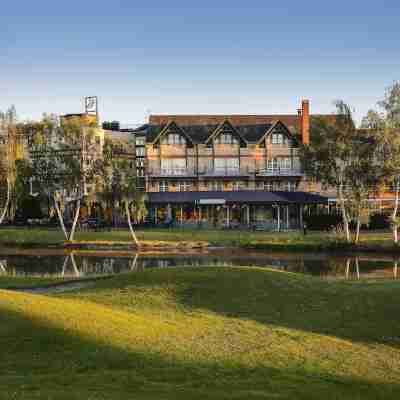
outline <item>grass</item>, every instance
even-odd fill
[[[2,372],[0,376],[0,399],[218,399],[397,399],[400,395],[400,321],[397,301],[400,289],[400,282],[326,282],[312,277],[255,268],[221,268],[148,269],[142,273],[117,276],[97,283],[89,289],[56,296],[43,296],[0,291],[0,348]]]
[[[0,276],[0,289],[15,288],[26,288],[51,285],[60,282],[63,278],[54,278],[32,277],[25,277],[15,276],[17,277],[9,276]]]
[[[200,246],[208,245],[213,246],[234,246],[266,250],[307,251],[348,250],[396,252],[400,252],[400,247],[394,246],[389,232],[363,232],[359,246],[348,246],[327,232],[311,232],[305,236],[298,232],[254,232],[233,230],[229,231],[192,229],[193,230],[169,229],[151,229],[137,232],[139,239],[144,246],[153,247],[167,246],[171,247]],[[31,229],[13,229],[1,228],[0,233],[0,245],[33,247],[31,246],[61,246],[65,243],[61,231],[57,230]],[[127,243],[133,243],[128,230],[117,230],[109,232],[77,232],[76,241],[82,244],[95,242],[104,245]]]

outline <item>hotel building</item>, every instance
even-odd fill
[[[146,187],[150,217],[156,223],[192,224],[210,226],[262,226],[272,229],[293,229],[301,226],[304,206],[326,203],[327,199],[312,192],[316,189],[303,173],[298,155],[298,149],[301,143],[310,143],[310,120],[316,116],[310,114],[309,102],[303,99],[301,107],[296,114],[290,115],[150,115],[149,124],[139,129],[146,130]]]

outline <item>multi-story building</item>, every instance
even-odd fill
[[[305,178],[299,161],[298,150],[300,143],[309,143],[310,125],[309,101],[303,100],[301,109],[294,115],[151,115],[147,129],[146,155],[147,159],[147,178],[146,189],[149,194],[149,202],[152,218],[156,221],[175,221],[179,223],[199,223],[221,225],[264,223],[279,228],[298,227],[301,223],[302,208],[309,204],[325,203],[327,199],[312,193],[312,183]]]

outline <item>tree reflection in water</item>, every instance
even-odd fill
[[[45,277],[52,276],[80,278],[86,276],[95,276],[134,272],[139,272],[149,268],[198,267],[246,266],[251,267],[266,267],[280,270],[317,276],[323,279],[343,279],[352,280],[384,278],[397,279],[399,258],[384,255],[364,254],[354,256],[302,253],[304,254],[253,252],[243,251],[198,253],[164,254],[157,255],[142,253],[82,252],[78,251],[62,252],[32,250],[21,252],[16,251],[0,256],[0,275],[20,276],[38,276]]]

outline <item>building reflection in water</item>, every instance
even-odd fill
[[[284,271],[308,274],[328,279],[335,279],[358,280],[368,278],[392,278],[397,279],[399,259],[367,255],[351,257],[332,255],[257,253],[237,252],[233,254],[194,254],[152,255],[135,253],[122,255],[118,254],[95,253],[91,254],[76,252],[71,252],[67,254],[37,255],[5,255],[0,258],[0,275],[29,276],[47,276],[72,277],[97,276],[142,271],[148,268],[197,267],[207,266],[214,267],[234,266],[263,267],[268,267]]]

